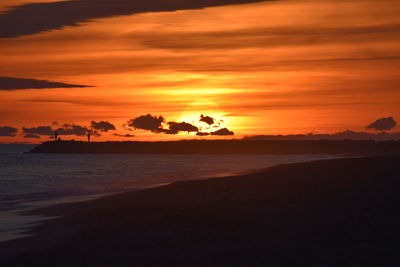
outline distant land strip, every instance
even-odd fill
[[[323,154],[346,155],[400,155],[400,141],[383,141],[379,142],[371,140],[365,141],[343,140],[339,141],[327,140],[314,141],[260,140],[183,140],[181,141],[145,142],[136,141],[112,142],[91,142],[91,143],[79,141],[59,141],[45,142],[32,149],[29,153],[53,153],[76,154],[97,154],[101,153],[110,154]]]

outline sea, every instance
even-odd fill
[[[36,145],[24,144],[0,144],[0,242],[26,236],[25,231],[36,224],[50,218],[28,215],[24,215],[25,212],[36,208],[67,202],[83,201],[117,193],[138,190],[168,184],[175,181],[180,181],[237,175],[242,173],[266,168],[280,164],[293,163],[335,158],[331,155],[186,155],[156,154],[152,155],[144,154],[35,154],[23,153],[32,149]]]

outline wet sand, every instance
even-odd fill
[[[155,188],[116,195],[79,203],[63,204],[35,211],[38,215],[63,216],[51,220],[31,230],[36,235],[0,244],[0,263],[5,266],[247,266],[400,266],[400,207],[400,156],[382,157],[338,159],[281,165],[257,172],[238,176],[195,181],[179,182]]]

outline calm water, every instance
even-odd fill
[[[154,155],[132,154],[128,155],[94,154],[90,155],[64,154],[23,154],[22,152],[31,149],[32,145],[0,145],[0,209],[4,209],[21,202],[69,196],[98,194],[125,191],[154,186],[180,180],[187,180],[234,174],[254,169],[264,168],[283,163],[301,162],[331,157],[324,155]]]
[[[289,163],[309,161],[317,159],[324,159],[333,157],[325,155],[144,155],[140,154],[118,155],[105,154],[81,155],[53,154],[22,154],[31,149],[32,145],[0,145],[0,235],[2,230],[8,231],[18,228],[15,223],[22,218],[14,216],[16,211],[18,211],[54,203],[61,200],[67,201],[76,199],[80,197],[88,197],[149,187],[181,180],[187,180],[222,176],[229,175],[251,170],[263,168],[283,163]]]

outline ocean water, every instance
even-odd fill
[[[37,220],[37,218],[26,221],[20,217],[15,217],[18,212],[63,201],[73,201],[97,197],[102,195],[151,187],[176,181],[189,180],[233,175],[256,169],[264,168],[283,163],[292,163],[331,158],[334,156],[324,155],[184,155],[100,154],[79,155],[75,154],[26,154],[22,153],[31,149],[33,145],[0,145],[0,230],[3,234],[3,239],[11,239],[4,236],[11,236],[23,224],[29,224]]]

